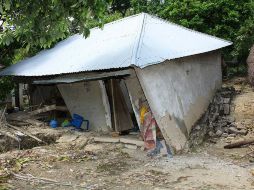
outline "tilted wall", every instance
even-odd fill
[[[139,110],[135,104],[136,101],[140,99],[141,100],[143,101],[147,99],[146,98],[144,94],[143,90],[137,77],[135,72],[133,72],[130,76],[125,79],[125,82],[129,93],[130,101],[131,99],[132,108],[134,112],[138,125],[140,126],[140,117]]]
[[[135,68],[142,87],[147,98],[151,109],[160,128],[165,138],[175,153],[183,149],[187,141],[189,132],[194,124],[201,116],[205,112],[214,93],[221,85],[222,80],[221,69],[221,56],[219,51],[206,53],[178,59],[147,67],[143,69]]]
[[[86,119],[90,120],[90,124],[91,130],[98,131],[107,131],[109,130],[109,126],[108,126],[106,117],[106,113],[102,97],[102,92],[100,86],[99,81],[93,81],[89,82],[84,82],[69,84],[61,84],[57,85],[58,88],[65,102],[67,107],[72,115],[75,113],[81,115]]]

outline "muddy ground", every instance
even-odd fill
[[[45,128],[44,130],[50,132],[49,136],[53,135],[57,138],[51,141],[51,144],[23,150],[13,150],[0,154],[0,189],[34,189],[51,189],[55,190],[60,189],[139,189],[143,190],[156,189],[198,189],[202,190],[219,189],[254,189],[254,160],[251,154],[246,154],[252,151],[252,146],[247,146],[242,148],[230,149],[223,149],[224,145],[237,140],[246,139],[253,137],[254,121],[254,91],[246,82],[242,77],[226,82],[224,85],[233,85],[239,92],[234,99],[233,103],[235,108],[232,114],[236,119],[236,121],[241,123],[248,129],[248,133],[245,137],[240,135],[210,139],[201,146],[197,147],[189,152],[182,155],[175,156],[171,158],[159,156],[152,158],[146,156],[146,152],[139,149],[130,149],[119,143],[94,143],[91,137],[94,134],[54,130]]]

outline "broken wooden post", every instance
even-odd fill
[[[234,143],[228,144],[230,145],[225,145],[224,148],[227,149],[238,148],[244,145],[253,144],[254,142],[254,137],[253,139],[249,139],[240,141]]]

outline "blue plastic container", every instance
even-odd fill
[[[53,120],[55,119],[51,120],[49,124],[51,128],[57,128],[58,127],[58,123],[57,120]]]
[[[71,122],[71,125],[77,128],[78,129],[80,129],[84,120],[85,119],[81,116],[77,114],[73,114],[73,118]]]

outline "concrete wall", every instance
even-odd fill
[[[147,67],[143,69],[136,69],[137,74],[149,104],[159,126],[164,134],[165,138],[175,152],[180,151],[184,147],[191,129],[194,124],[201,116],[205,111],[216,89],[220,87],[222,79],[221,72],[221,59],[220,52],[217,51],[204,54],[196,55],[184,58],[168,61],[164,63]]]
[[[90,124],[91,130],[98,131],[108,131],[110,127],[107,123],[106,113],[103,100],[102,97],[101,87],[100,86],[99,81],[92,81],[90,82],[84,82],[69,84],[61,84],[57,85],[60,92],[71,114],[76,113],[81,115],[86,119],[90,120]]]
[[[134,113],[139,126],[140,126],[140,118],[139,111],[135,104],[135,102],[139,99],[146,100],[146,98],[143,91],[139,81],[137,77],[135,72],[133,72],[130,76],[125,79],[125,81],[129,94],[129,95],[131,102]]]

